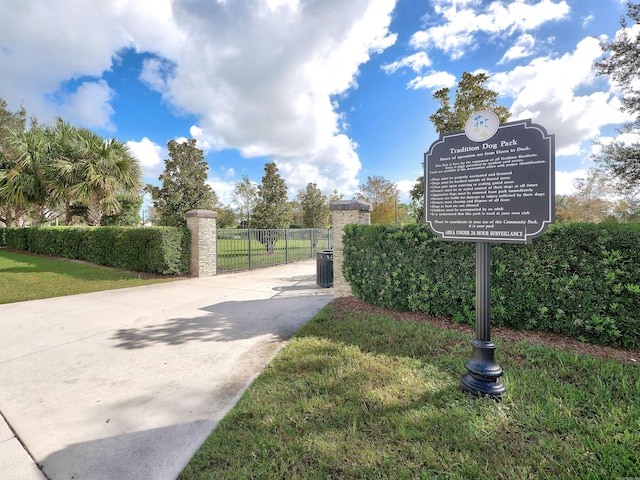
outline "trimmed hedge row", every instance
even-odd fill
[[[640,347],[640,225],[610,224],[570,224],[553,226],[531,245],[491,244],[491,323],[518,329],[530,329],[563,333],[588,342],[626,348]],[[432,314],[452,317],[457,322],[475,323],[475,243],[441,241],[423,224],[402,227],[384,226],[349,225],[345,230],[343,272],[355,295],[369,303],[403,311],[423,311]]]
[[[0,244],[13,249],[73,259],[78,259],[101,265],[148,273],[174,275],[183,275],[189,272],[190,246],[190,232],[186,229],[167,227],[40,227],[36,228],[10,228],[0,229]]]

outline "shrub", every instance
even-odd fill
[[[554,226],[530,245],[493,244],[491,268],[491,315],[493,323],[519,329],[533,329],[564,333],[585,341],[627,348],[640,347],[640,271],[636,265],[640,252],[640,226],[617,224],[570,224]],[[350,225],[345,229],[344,246],[344,274],[355,295],[370,303],[399,310],[422,311],[436,315],[451,316],[455,321],[471,323],[475,322],[475,244],[465,242],[443,242],[431,233],[426,225],[409,225],[405,227]]]
[[[170,227],[41,227],[39,228],[5,228],[5,242],[8,247],[18,250],[67,258],[85,260],[97,264],[141,272],[175,275],[188,274],[190,250],[190,233],[187,229]]]

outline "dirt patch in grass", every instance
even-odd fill
[[[497,327],[492,326],[492,337],[515,342],[526,342],[531,344],[551,347],[558,350],[569,351],[577,354],[588,355],[600,359],[610,359],[625,363],[640,364],[640,350],[626,350],[580,342],[572,337],[556,333],[535,331],[515,330],[503,326]],[[355,297],[351,297],[336,298],[331,303],[334,317],[340,319],[357,312],[390,317],[400,321],[426,322],[439,327],[472,335],[476,332],[474,326],[456,323],[450,318],[434,316],[419,312],[400,312],[385,308],[371,305]]]

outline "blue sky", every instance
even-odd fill
[[[618,136],[616,128],[630,119],[619,111],[619,90],[604,77],[595,76],[591,64],[601,56],[599,38],[614,38],[626,9],[625,1],[613,0],[172,0],[4,0],[0,22],[0,94],[14,110],[22,104],[43,123],[58,117],[126,142],[141,162],[147,183],[155,183],[164,166],[168,140],[195,137],[209,164],[209,181],[221,200],[228,204],[234,184],[245,175],[259,184],[265,162],[275,161],[290,190],[290,197],[313,181],[327,194],[336,189],[349,199],[369,176],[380,176],[398,184],[403,202],[420,174],[423,154],[438,137],[428,118],[438,108],[431,97],[436,89],[455,86],[464,71],[488,73],[501,104],[511,109],[512,120],[530,118],[556,136],[556,192],[570,194],[574,180],[586,174],[595,141],[607,142]]]

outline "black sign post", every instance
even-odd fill
[[[543,127],[526,120],[500,124],[495,114],[489,111],[475,113],[467,122],[465,132],[442,136],[431,145],[429,152],[425,153],[425,219],[431,230],[443,240],[476,242],[476,337],[471,343],[473,349],[472,356],[464,365],[469,372],[462,377],[461,384],[463,389],[475,395],[487,395],[498,399],[506,392],[505,386],[498,380],[504,372],[494,359],[495,346],[490,335],[490,243],[529,243],[543,232],[555,218],[555,137],[548,134]]]

